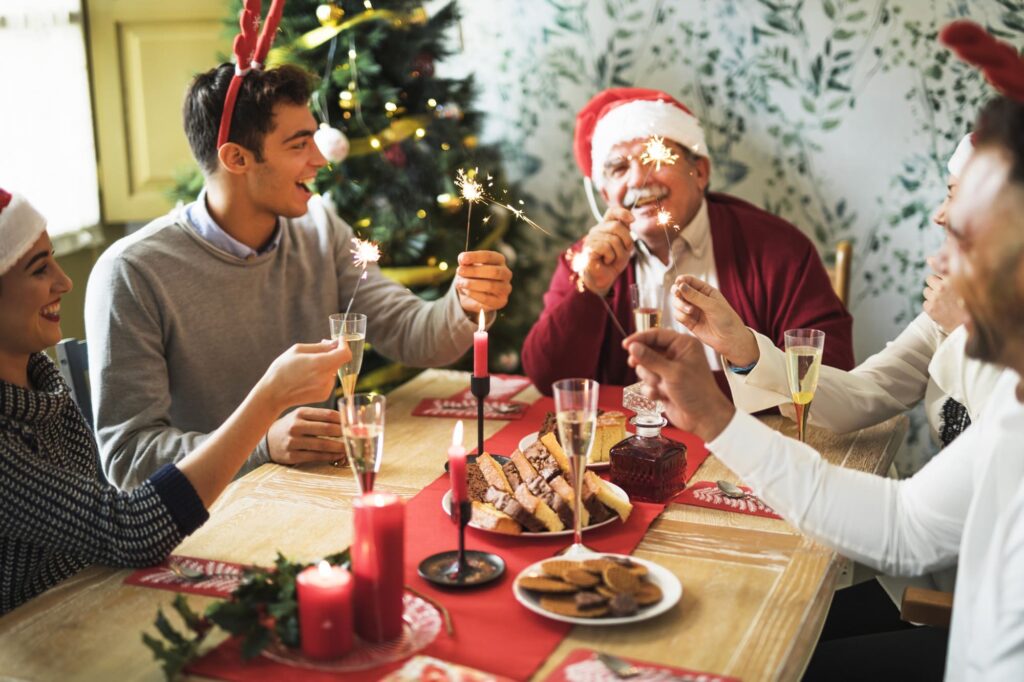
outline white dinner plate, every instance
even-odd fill
[[[559,532],[531,532],[525,531],[517,535],[502,533],[477,526],[470,521],[469,527],[484,531],[512,537],[543,538],[566,536],[572,536],[574,531],[571,527]],[[611,524],[621,517],[611,509],[612,516],[604,521],[586,526],[581,530],[585,532]],[[605,480],[604,485],[617,497],[625,501],[629,500],[627,493],[623,489]],[[447,490],[441,501],[443,510],[450,516],[451,512],[451,491]]]
[[[681,582],[671,571],[653,562],[633,556],[597,553],[593,558],[598,558],[602,556],[626,558],[635,563],[645,566],[648,570],[647,579],[661,589],[663,596],[661,602],[645,607],[641,607],[637,613],[631,616],[621,617],[583,618],[559,615],[541,608],[539,594],[523,589],[519,586],[519,578],[526,576],[536,576],[543,575],[541,564],[554,559],[545,559],[526,568],[517,576],[512,588],[515,598],[528,609],[540,615],[554,620],[581,625],[606,626],[632,623],[652,618],[669,610],[680,600],[683,590]]]
[[[539,432],[535,431],[523,437],[519,443],[519,451],[524,452],[531,445],[537,441],[539,436]],[[610,462],[600,462],[598,463],[588,463],[587,468],[591,470],[602,470],[610,468]]]

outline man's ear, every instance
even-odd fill
[[[218,149],[218,155],[219,165],[228,172],[234,174],[242,174],[246,173],[254,166],[255,160],[251,152],[244,147],[236,143],[231,142],[227,142]]]
[[[702,192],[707,190],[710,177],[710,160],[706,157],[697,157],[693,164],[694,174]]]

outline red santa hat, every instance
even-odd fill
[[[22,195],[10,193],[0,188],[0,275],[5,274],[30,248],[39,238],[46,228],[46,220]]]
[[[709,157],[703,131],[699,121],[687,107],[663,91],[640,88],[612,88],[603,91],[590,100],[577,114],[574,144],[575,159],[583,175],[590,178],[599,189],[603,183],[603,165],[612,148],[617,144],[636,139],[660,136],[679,144],[698,156]]]

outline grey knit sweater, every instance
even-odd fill
[[[0,381],[0,613],[4,613],[96,562],[125,568],[156,564],[209,516],[189,480],[173,465],[161,469],[132,493],[119,492],[98,475],[96,447],[90,431],[53,362],[42,353],[30,356],[29,379],[34,391]]]
[[[163,465],[176,461],[192,450],[230,415],[274,359],[292,344],[330,338],[328,315],[344,310],[363,271],[352,264],[352,230],[315,196],[305,217],[280,221],[282,236],[278,248],[246,260],[219,250],[200,237],[185,217],[186,208],[159,219],[110,247],[100,258],[89,279],[85,307],[93,406],[104,471],[111,483],[130,490]],[[442,366],[457,360],[470,346],[475,325],[462,310],[454,289],[437,301],[427,302],[385,276],[372,264],[359,287],[353,310],[368,315],[367,339],[381,354],[413,366]],[[244,473],[269,460],[266,438],[239,473]]]

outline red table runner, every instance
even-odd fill
[[[572,542],[570,537],[530,538],[494,534],[468,528],[466,548],[497,553],[506,563],[506,572],[500,580],[478,589],[456,591],[437,589],[416,575],[418,564],[429,555],[456,548],[456,529],[441,508],[441,499],[449,486],[447,475],[441,476],[406,503],[406,582],[448,609],[456,631],[452,638],[442,633],[422,654],[517,679],[528,679],[564,638],[571,625],[549,620],[526,609],[515,600],[511,587],[516,576],[529,565],[549,557]],[[242,664],[238,641],[231,639],[188,667],[190,672],[226,680],[250,681],[333,680],[341,675],[288,667],[261,657]],[[634,502],[633,513],[625,524],[618,521],[585,534],[585,543],[599,552],[629,554],[634,550],[665,505]],[[524,419],[510,423],[485,442],[486,451],[506,455],[516,448],[521,437],[539,429],[547,411],[553,410],[552,398],[541,398],[530,407]],[[703,443],[691,434],[668,427],[662,433],[687,445],[687,481],[709,455]],[[598,404],[604,409],[621,409],[622,387],[603,386]],[[361,673],[344,673],[345,680],[375,680],[402,666],[400,662]]]

